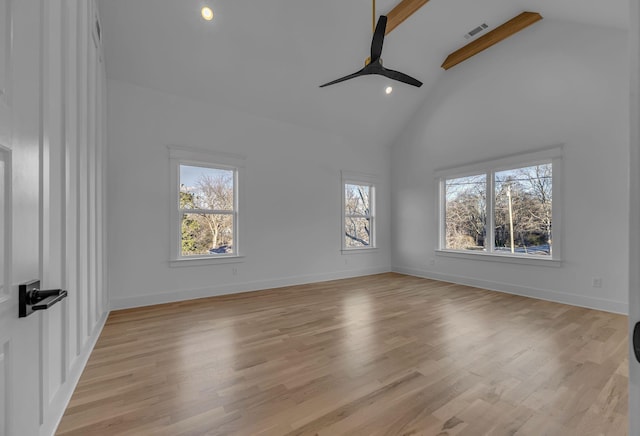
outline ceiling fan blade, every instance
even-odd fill
[[[418,87],[421,87],[423,83],[416,79],[410,76],[405,74],[398,71],[383,68],[379,74],[394,80]]]
[[[381,56],[383,46],[386,27],[387,21],[387,16],[381,15],[377,23],[373,37],[371,47],[371,56],[370,58],[371,62],[377,61]]]
[[[343,77],[324,84],[319,86],[321,88],[339,83],[348,80],[352,79],[359,76],[363,75],[363,73],[364,69],[361,70],[357,72]]]

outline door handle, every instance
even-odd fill
[[[45,310],[67,297],[67,291],[62,289],[44,290],[40,290],[40,280],[33,280],[19,285],[19,317],[25,317],[38,310]]]
[[[637,361],[640,362],[640,322],[637,322],[635,326],[633,334],[633,347]]]
[[[45,290],[47,291],[36,290],[32,291],[30,296],[32,303],[32,310],[34,311],[47,309],[56,303],[67,297],[67,290],[55,289],[57,290]]]

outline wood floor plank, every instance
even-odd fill
[[[626,435],[628,342],[627,320],[624,316],[398,274],[384,274],[112,312],[90,358],[56,434],[61,435],[419,435]]]

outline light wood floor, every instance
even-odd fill
[[[58,435],[383,435],[627,435],[627,317],[392,273],[380,275],[113,312],[109,318],[60,425]]]

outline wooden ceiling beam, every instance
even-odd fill
[[[543,18],[539,13],[533,12],[524,12],[519,15],[506,22],[493,30],[456,51],[452,53],[447,57],[442,65],[443,69],[447,70],[509,37],[540,20]]]
[[[387,25],[385,35],[388,34],[428,2],[430,0],[403,0],[387,14]]]

